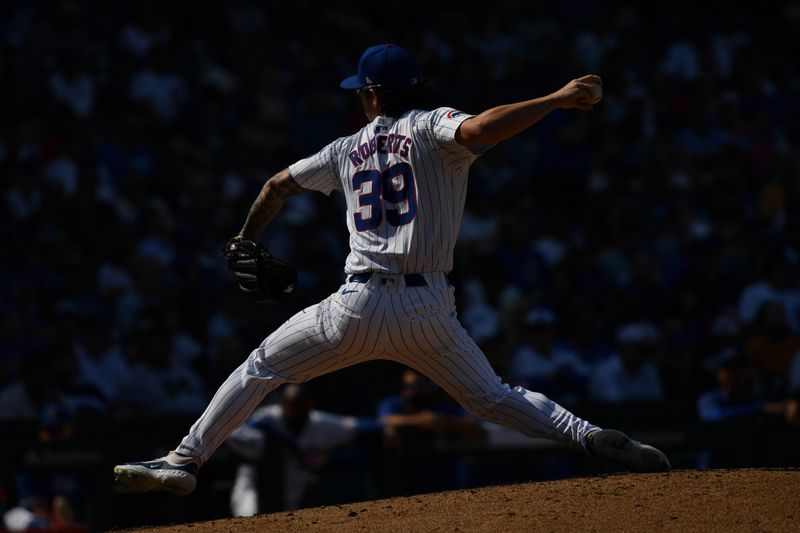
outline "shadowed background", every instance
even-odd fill
[[[779,1],[757,11],[721,4],[687,7],[665,4],[643,10],[631,2],[606,9],[593,2],[525,2],[436,4],[412,1],[375,8],[299,1],[280,6],[259,2],[149,2],[12,1],[0,3],[0,158],[5,252],[0,272],[3,299],[0,339],[0,512],[22,509],[44,525],[101,528],[224,516],[238,456],[224,449],[204,470],[199,493],[188,500],[126,496],[112,489],[110,467],[115,461],[151,458],[173,447],[225,376],[271,331],[294,312],[325,297],[342,282],[347,239],[342,198],[310,194],[294,197],[264,235],[271,251],[300,269],[297,294],[281,305],[257,306],[241,300],[221,256],[221,244],[237,231],[265,178],[365,123],[356,96],[337,87],[369,44],[397,42],[416,54],[441,104],[474,114],[494,105],[543,95],[586,73],[600,74],[605,82],[605,99],[590,113],[556,111],[535,128],[489,151],[474,164],[453,276],[462,321],[504,378],[541,391],[599,425],[617,425],[666,449],[676,467],[797,465],[800,310],[800,162],[798,122],[800,3]],[[350,451],[322,465],[308,464],[316,484],[303,505],[502,482],[595,473],[608,468],[542,444],[497,436],[496,428],[482,427],[483,437],[463,440],[428,425],[408,436],[412,449],[376,430],[352,439]],[[315,408],[381,423],[381,402],[403,391],[403,368],[376,362],[310,382]],[[430,464],[447,464],[438,477],[409,480],[408,472],[430,471]],[[416,413],[434,410],[410,401],[397,409]]]

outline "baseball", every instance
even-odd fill
[[[603,90],[601,84],[594,82],[590,82],[591,88],[591,97],[589,101],[590,104],[594,104],[599,103],[603,96]]]

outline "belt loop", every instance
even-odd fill
[[[348,282],[366,283],[370,280],[372,276],[372,272],[366,272],[364,273],[359,273],[350,275],[347,279]]]
[[[411,274],[404,274],[405,283],[407,287],[414,287],[427,286],[428,284],[423,275],[416,273]]]

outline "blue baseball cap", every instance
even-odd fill
[[[339,84],[342,89],[358,89],[370,86],[378,86],[397,89],[411,87],[423,81],[420,69],[416,61],[409,51],[399,46],[392,44],[383,44],[370,47],[361,56],[356,74],[345,79]]]

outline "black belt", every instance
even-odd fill
[[[420,274],[416,273],[404,274],[403,276],[407,287],[412,287],[427,286],[427,283],[424,277]],[[347,279],[349,282],[366,283],[370,280],[374,273],[380,275],[380,273],[367,272],[363,273],[351,274]],[[388,278],[382,276],[381,280],[381,284],[385,284]]]

